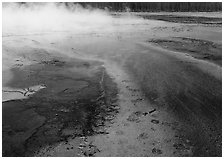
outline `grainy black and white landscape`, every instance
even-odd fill
[[[221,3],[162,3],[158,2],[154,3],[109,3],[8,3],[4,2],[2,6],[2,128],[2,156],[35,156],[66,157],[71,156],[128,157],[203,156],[222,156],[222,20]]]

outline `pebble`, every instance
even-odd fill
[[[162,150],[155,148],[153,148],[152,151],[153,154],[162,154]]]
[[[154,119],[150,121],[154,124],[159,124],[159,120],[156,120]]]

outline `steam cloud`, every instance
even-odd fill
[[[143,19],[137,18],[128,14],[121,16],[118,18],[114,17],[107,11],[89,7],[85,8],[78,4],[70,3],[36,3],[3,3],[2,8],[3,17],[2,21],[3,25],[3,36],[14,35],[25,35],[35,33],[51,32],[60,31],[71,31],[76,33],[109,32],[113,32],[119,30],[126,30],[123,26],[132,25],[138,23],[142,25]]]
[[[60,31],[75,31],[80,32],[93,30],[105,28],[112,23],[112,18],[105,10],[94,9],[90,7],[87,9],[82,8],[80,5],[71,3],[67,5],[63,3],[27,3],[23,4],[19,3],[3,3],[3,34],[22,34],[32,32],[37,32]]]

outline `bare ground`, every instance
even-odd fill
[[[17,96],[8,96],[3,103],[3,156],[143,156],[221,156],[221,124],[222,115],[221,66],[205,60],[200,52],[196,55],[189,53],[187,48],[180,45],[187,45],[197,51],[202,50],[214,50],[213,41],[221,41],[219,30],[213,27],[202,27],[194,26],[189,30],[184,28],[192,27],[168,23],[160,23],[156,28],[163,27],[177,28],[172,33],[161,30],[157,32],[152,29],[156,27],[150,25],[152,30],[147,32],[149,25],[127,25],[132,33],[127,32],[115,34],[95,34],[91,35],[63,34],[36,35],[16,37],[4,37],[3,44],[3,89],[7,88],[3,95],[17,92],[23,96],[25,91],[32,92],[35,85],[42,85],[47,88],[36,90],[22,99]],[[166,36],[175,37],[181,35],[193,36],[189,38],[180,38],[176,41],[160,42],[161,46],[169,46],[163,48],[149,44],[148,39],[152,37],[159,39]],[[204,41],[210,37],[212,42],[207,42],[208,46],[203,45]],[[220,45],[215,50],[219,56]],[[191,56],[185,55],[186,50]],[[194,34],[200,30],[200,34]]]
[[[217,64],[221,66],[222,64],[222,48],[221,44],[218,44],[210,41],[197,39],[176,37],[178,38],[166,39],[157,39],[149,40],[150,43],[153,43],[158,45],[166,49],[170,49],[171,50],[180,52],[185,53],[187,53],[195,58],[209,61]]]
[[[214,26],[218,25],[222,25],[222,18],[212,17],[196,16],[187,16],[181,15],[183,16],[175,15],[166,15],[168,14],[160,15],[155,15],[151,14],[153,15],[138,15],[141,17],[145,19],[150,19],[166,21],[170,22],[179,23],[202,24],[212,25]]]
[[[16,90],[24,88],[30,88],[33,84],[44,83],[45,88],[32,95],[28,95],[28,98],[11,100],[3,102],[3,156],[33,156],[43,147],[56,144],[64,141],[65,143],[70,138],[74,138],[78,136],[91,135],[100,133],[104,133],[104,131],[98,130],[99,125],[104,125],[106,115],[110,114],[112,115],[116,114],[116,109],[111,105],[109,109],[106,107],[116,100],[116,86],[111,80],[102,67],[100,62],[92,61],[85,61],[78,59],[67,59],[64,57],[57,58],[55,56],[53,60],[40,60],[35,64],[23,67],[22,66],[11,69],[14,78],[6,84],[10,88],[17,88]],[[14,91],[14,93],[21,93],[18,91]],[[27,96],[24,92],[23,96]]]

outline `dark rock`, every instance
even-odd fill
[[[185,146],[181,143],[176,143],[172,146],[174,147],[178,150],[184,150],[185,148]]]
[[[156,111],[156,109],[154,109],[148,112],[150,114]]]
[[[148,138],[148,134],[146,133],[141,133],[138,137],[138,139],[147,139]]]
[[[162,154],[162,150],[155,148],[153,148],[152,151],[153,154]]]

